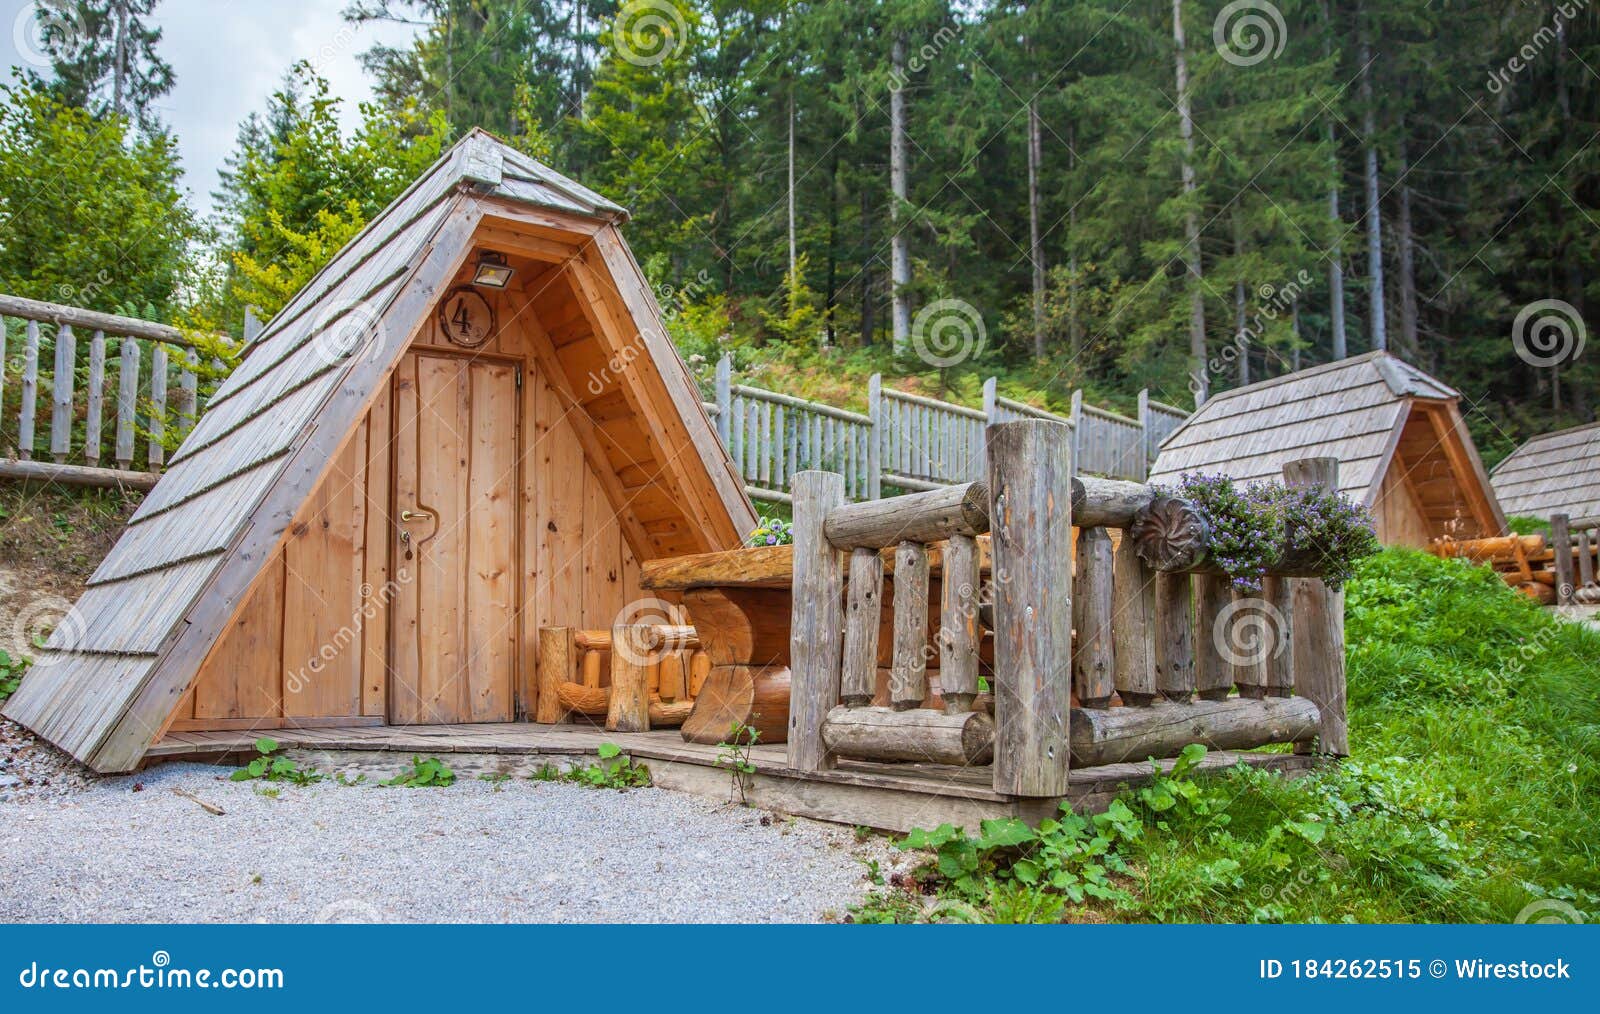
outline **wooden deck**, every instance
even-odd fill
[[[637,762],[649,767],[656,786],[722,799],[733,797],[731,773],[717,766],[718,747],[684,743],[676,729],[633,734],[607,732],[591,725],[502,724],[348,727],[169,733],[149,750],[150,761],[178,759],[223,762],[253,755],[256,738],[267,734],[320,770],[394,773],[413,755],[451,755],[446,762],[462,776],[499,772],[523,777],[548,762],[563,765],[587,761],[602,743],[615,743]],[[745,794],[753,806],[828,821],[900,831],[948,822],[974,829],[981,819],[1013,815],[1035,820],[1054,814],[1060,799],[1017,799],[993,791],[991,768],[844,761],[834,770],[803,775],[789,768],[784,745],[757,746],[750,757],[758,770]],[[1137,784],[1150,776],[1148,763],[1130,763],[1072,770],[1068,801],[1081,812],[1102,809],[1124,784]],[[1285,754],[1213,752],[1202,766],[1214,770],[1243,762],[1293,774],[1314,766],[1313,758]]]

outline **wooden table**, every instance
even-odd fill
[[[788,728],[790,625],[793,546],[750,548],[666,559],[642,564],[642,586],[653,591],[679,594],[713,667],[681,732],[687,742],[715,744],[728,741],[735,722],[757,730],[760,744],[785,743]],[[883,608],[879,646],[879,694],[887,705],[887,674],[892,648],[892,608]],[[930,617],[929,707],[943,707],[937,691],[938,609]],[[936,545],[930,553],[930,603],[940,602],[940,552]],[[986,538],[980,540],[980,568],[989,572],[989,546]],[[893,575],[893,550],[883,550],[886,575]],[[986,637],[981,657],[986,666],[992,661],[991,640]],[[892,607],[892,582],[885,581],[883,606]]]

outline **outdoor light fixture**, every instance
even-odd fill
[[[475,285],[497,289],[504,289],[508,284],[515,270],[509,266],[504,255],[493,251],[483,251],[479,257],[473,282]]]

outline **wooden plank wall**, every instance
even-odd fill
[[[389,520],[391,411],[386,394],[353,436],[292,527],[290,537],[212,651],[170,726],[175,730],[271,729],[291,726],[381,723],[387,712],[387,552],[393,527]],[[521,357],[525,366],[522,392],[523,480],[520,498],[522,606],[519,714],[527,713],[536,686],[537,632],[542,625],[608,630],[627,605],[650,595],[640,589],[638,556],[619,523],[607,486],[585,455],[567,404],[544,376],[503,295],[495,295],[502,331],[484,350]],[[430,318],[414,345],[445,346]]]
[[[1429,522],[1423,513],[1415,490],[1412,486],[1401,459],[1396,458],[1391,464],[1383,479],[1372,507],[1374,529],[1383,545],[1426,548],[1432,536]]]

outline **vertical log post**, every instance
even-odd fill
[[[1115,689],[1125,705],[1132,707],[1150,706],[1156,694],[1155,641],[1156,603],[1154,573],[1138,558],[1133,540],[1125,530],[1114,552],[1114,576],[1113,589],[1115,600],[1113,622]]]
[[[1233,660],[1234,682],[1242,699],[1259,700],[1266,696],[1267,676],[1267,664],[1266,657],[1270,639],[1264,636],[1261,627],[1265,624],[1269,625],[1261,597],[1234,589],[1227,615],[1227,621],[1218,635],[1222,640],[1222,651]]]
[[[122,341],[118,390],[116,443],[115,454],[119,469],[130,469],[134,456],[140,350],[136,340],[126,336]]]
[[[1263,579],[1263,598],[1265,602],[1266,629],[1261,632],[1264,638],[1265,692],[1268,697],[1288,698],[1292,695],[1295,687],[1294,650],[1294,585],[1303,579],[1268,576]]]
[[[1596,581],[1594,553],[1595,549],[1596,533],[1594,529],[1584,528],[1576,532],[1578,582],[1581,587],[1588,588],[1594,585]]]
[[[157,342],[152,347],[150,388],[151,406],[149,428],[148,463],[152,471],[159,471],[165,460],[165,450],[163,442],[166,426],[167,393],[168,387],[168,353],[165,345]]]
[[[1564,606],[1574,604],[1574,557],[1569,515],[1565,513],[1558,513],[1551,516],[1552,545],[1554,549],[1554,564],[1558,605]]]
[[[184,359],[184,364],[179,374],[179,389],[177,399],[178,428],[180,437],[186,437],[196,424],[198,411],[198,380],[195,370],[199,363],[197,351],[190,349]]]
[[[56,463],[65,463],[69,458],[73,418],[73,401],[75,386],[76,342],[72,327],[62,323],[57,330],[55,342],[54,368],[52,381],[51,455]]]
[[[1087,708],[1103,708],[1108,706],[1115,686],[1113,635],[1113,585],[1114,555],[1112,541],[1105,527],[1096,526],[1081,529],[1078,541],[1076,581],[1072,597],[1077,635],[1077,646],[1073,663],[1074,688],[1080,705]]]
[[[926,697],[927,683],[929,608],[929,560],[926,544],[902,540],[896,551],[893,611],[893,660],[889,683],[891,705],[896,711],[919,708]]]
[[[611,683],[605,728],[609,731],[630,733],[649,731],[649,684],[652,667],[652,631],[647,624],[613,626],[610,665]]]
[[[1218,630],[1218,619],[1226,623],[1225,616],[1232,598],[1229,578],[1225,575],[1202,573],[1194,577],[1196,619],[1194,639],[1196,666],[1196,689],[1199,700],[1219,701],[1228,699],[1234,685],[1233,667],[1223,653],[1225,630]]]
[[[979,670],[979,596],[980,578],[977,542],[974,537],[958,533],[951,536],[944,549],[941,574],[940,686],[946,714],[970,713],[978,692]]]
[[[553,724],[563,721],[565,716],[556,691],[562,682],[570,680],[575,670],[576,644],[573,630],[568,627],[544,627],[539,629],[538,660],[538,690],[532,706],[534,721],[544,724]]]
[[[822,724],[840,695],[843,630],[843,575],[840,555],[823,534],[827,513],[845,502],[842,476],[830,472],[804,471],[793,477],[793,563],[791,625],[791,690],[788,753],[789,766],[804,773],[833,767],[833,761],[822,738]]]
[[[1343,591],[1333,592],[1322,580],[1309,578],[1296,582],[1292,623],[1296,632],[1293,644],[1297,691],[1320,708],[1320,725],[1317,745],[1299,744],[1296,752],[1316,752],[1337,756],[1348,756]],[[1330,494],[1338,489],[1338,458],[1326,457],[1294,460],[1284,466],[1285,485],[1292,487],[1318,487]]]
[[[86,463],[91,466],[98,466],[100,462],[104,401],[106,345],[105,332],[96,329],[91,336],[88,382],[84,455]]]
[[[991,501],[996,637],[996,740],[994,754],[994,789],[1015,796],[1050,797],[1065,795],[1068,787],[1071,674],[1071,527],[1072,429],[1058,422],[1028,420],[991,426],[986,433]]]
[[[31,461],[35,436],[35,418],[38,384],[38,362],[40,338],[38,323],[31,320],[26,323],[21,393],[21,403],[19,412],[18,451],[20,460]]]
[[[859,547],[852,551],[849,564],[848,603],[844,641],[841,686],[841,702],[847,706],[856,707],[870,705],[875,691],[882,602],[883,564],[879,551],[871,548]]]
[[[1160,572],[1157,576],[1156,585],[1158,644],[1156,660],[1158,690],[1166,700],[1179,703],[1189,703],[1195,687],[1195,656],[1193,642],[1193,618],[1191,580],[1189,574]]]

